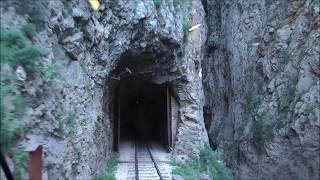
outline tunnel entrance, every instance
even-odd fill
[[[114,150],[118,151],[119,142],[126,140],[144,142],[154,142],[161,145],[169,151],[171,150],[175,136],[175,132],[177,117],[176,118],[177,113],[172,111],[172,107],[171,103],[173,102],[170,97],[171,91],[168,83],[161,84],[157,84],[149,82],[137,77],[131,76],[120,79],[117,89],[116,90],[116,95],[114,101]]]
[[[162,144],[166,143],[165,141],[167,132],[166,131],[166,89],[165,85],[159,85],[147,82],[140,79],[134,78],[127,78],[122,80],[119,88],[120,116],[120,139],[131,139],[139,141],[156,141]]]

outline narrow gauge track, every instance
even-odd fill
[[[137,143],[136,141],[135,146],[135,179],[138,180],[167,180],[171,179],[170,176],[163,176],[161,173],[161,168],[159,163],[157,162],[152,153],[150,145],[147,143]]]

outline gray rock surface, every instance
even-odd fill
[[[183,28],[184,24],[205,24],[204,11],[200,1],[177,3],[170,1],[163,1],[161,6],[156,8],[153,0],[132,0],[103,1],[102,5],[98,11],[92,10],[88,2],[83,0],[68,1],[60,0],[44,0],[37,2],[43,6],[44,16],[44,27],[38,28],[33,42],[47,53],[41,60],[42,69],[34,73],[34,77],[24,82],[22,90],[26,92],[29,99],[33,99],[28,110],[28,115],[24,118],[28,127],[17,142],[17,146],[27,148],[31,145],[43,144],[44,154],[44,179],[88,179],[104,171],[105,166],[112,153],[113,136],[112,129],[113,122],[111,109],[114,92],[115,80],[111,78],[115,76],[125,68],[121,63],[126,65],[136,74],[158,84],[168,82],[171,86],[180,104],[179,110],[180,114],[175,147],[174,145],[173,154],[198,154],[203,145],[208,142],[208,137],[205,129],[202,111],[204,100],[201,81],[198,74],[203,55],[207,29],[203,26],[197,30],[190,32]],[[22,27],[29,21],[28,16],[22,16],[16,13],[12,1],[2,1],[1,6],[1,27],[18,29]],[[42,79],[51,67],[56,67],[53,78],[47,82]],[[19,78],[24,81],[24,77],[19,69]],[[131,58],[136,60],[127,62]]]
[[[203,65],[203,83],[205,94],[205,119],[211,145],[215,148],[221,148],[225,150],[225,157],[229,164],[234,170],[237,179],[268,179],[272,177],[278,179],[319,179],[320,165],[320,143],[319,133],[320,129],[319,100],[319,45],[320,29],[319,2],[307,0],[283,1],[243,1],[207,1],[208,25],[207,53]],[[259,122],[262,128],[258,128]]]
[[[19,81],[19,92],[28,98],[27,112],[23,120],[26,125],[23,133],[12,148],[42,145],[44,150],[44,179],[89,179],[103,171],[112,154],[113,134],[113,123],[112,100],[115,95],[116,80],[114,78],[127,67],[138,76],[157,84],[170,83],[179,105],[179,118],[173,155],[184,157],[191,154],[197,155],[204,144],[210,142],[211,148],[224,150],[225,159],[233,171],[237,179],[269,179],[273,177],[280,179],[319,179],[320,165],[320,137],[319,83],[320,70],[319,61],[320,47],[319,2],[315,0],[296,0],[290,1],[258,0],[194,0],[190,1],[160,0],[161,5],[155,5],[155,0],[104,0],[98,11],[94,11],[86,0],[43,0],[34,1],[43,13],[39,15],[43,22],[36,24],[37,32],[31,41],[43,50],[44,54],[40,61],[41,68],[30,76],[21,68],[15,69],[1,64],[1,78],[5,79],[15,75]],[[1,28],[9,28],[20,29],[32,20],[32,16],[18,14],[17,10],[23,1],[6,0],[0,2]],[[191,32],[187,31],[190,27],[199,24],[199,28]],[[8,109],[14,111],[14,107],[8,103]],[[12,157],[7,157],[12,167]],[[48,71],[54,74],[48,77]]]

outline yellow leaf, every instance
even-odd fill
[[[100,4],[99,0],[89,0],[89,2],[94,10],[98,10],[100,6]]]
[[[188,30],[190,32],[200,27],[201,25],[202,24],[198,24],[192,27]]]

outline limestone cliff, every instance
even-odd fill
[[[212,147],[225,149],[225,157],[233,168],[237,178],[244,179],[296,179],[319,179],[320,154],[319,133],[320,129],[319,102],[319,78],[320,74],[319,57],[320,31],[319,1],[306,0],[284,1],[214,1],[206,1],[208,29],[207,50],[202,67],[204,72],[203,83],[205,94],[205,120]]]
[[[224,149],[224,157],[237,179],[320,179],[320,136],[319,84],[320,70],[319,60],[320,46],[320,0],[237,0],[101,0],[101,5],[98,10],[93,10],[87,0],[5,0],[0,2],[1,32],[1,146],[6,145],[6,157],[11,169],[15,169],[15,173],[26,179],[23,150],[39,145],[43,146],[44,169],[43,174],[44,179],[90,179],[102,171],[113,153],[114,129],[114,99],[120,74],[128,68],[133,74],[156,84],[168,83],[176,99],[179,119],[177,127],[176,142],[172,151],[172,155],[198,155],[200,150],[208,142],[213,149]],[[197,26],[194,30],[189,30],[193,26]]]
[[[37,64],[42,67],[30,73],[25,73],[23,65],[19,66],[25,77],[13,94],[18,93],[27,99],[27,108],[24,117],[23,130],[15,140],[8,154],[8,161],[12,169],[19,164],[15,159],[16,154],[12,153],[18,148],[27,148],[31,145],[42,145],[44,149],[44,177],[52,179],[86,179],[95,175],[102,171],[112,152],[113,137],[112,102],[116,82],[114,78],[127,67],[134,73],[155,83],[169,83],[179,103],[180,119],[178,125],[176,143],[173,150],[174,154],[197,154],[201,148],[208,140],[203,118],[202,109],[204,102],[204,97],[199,73],[204,50],[207,30],[205,24],[204,11],[200,1],[186,2],[182,1],[124,0],[116,0],[102,1],[98,12],[92,9],[88,1],[81,0],[71,1],[63,0],[21,1],[1,1],[1,27],[3,32],[24,30],[29,23],[36,27],[31,30],[29,41],[39,48],[43,53]],[[5,66],[1,65],[2,71],[11,77],[19,70],[14,66]],[[193,32],[186,31],[194,24],[202,24],[201,28]],[[6,117],[9,123],[11,120],[8,112]]]

